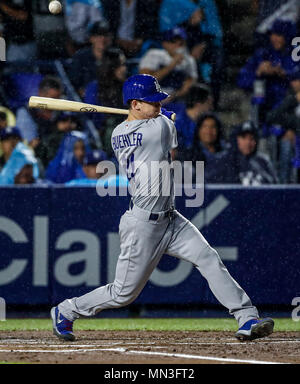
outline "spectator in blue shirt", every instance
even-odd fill
[[[54,123],[58,115],[56,112],[50,110],[38,109],[34,110],[24,106],[18,109],[16,115],[16,125],[19,127],[23,140],[29,143],[32,148],[36,148],[43,139],[52,132]],[[43,80],[40,82],[39,87],[38,96],[58,99],[61,97],[63,90],[62,84],[58,78],[51,76],[45,76]]]
[[[71,180],[79,178],[85,178],[85,174],[82,167],[83,165],[83,161],[87,153],[91,151],[87,140],[87,136],[83,133],[79,131],[73,131],[66,134],[60,146],[56,156],[50,163],[46,171],[46,179],[55,183],[64,183]]]
[[[290,84],[290,89],[286,96],[280,105],[268,113],[267,118],[267,123],[269,127],[274,126],[279,129],[277,139],[278,156],[279,176],[281,183],[290,183],[292,174],[292,160],[295,155],[296,136],[300,134],[300,72],[299,67],[296,67],[294,72],[289,76]]]
[[[95,150],[87,154],[83,162],[83,170],[86,176],[87,177],[72,180],[66,183],[66,185],[73,186],[81,186],[88,185],[101,186],[105,188],[113,186],[118,187],[126,187],[128,184],[128,180],[126,176],[114,174],[115,175],[109,175],[105,172],[101,173],[97,172],[97,165],[101,162],[107,160],[107,155],[104,151],[100,150]]]
[[[223,150],[225,145],[222,139],[223,135],[223,131],[222,124],[219,118],[213,113],[207,113],[202,115],[199,119],[197,123],[197,128],[194,133],[194,138],[192,148],[188,151],[191,155],[191,161],[205,161],[206,159]]]
[[[256,31],[260,34],[265,34],[270,28],[274,20],[274,16],[280,19],[293,22],[295,25],[298,21],[299,17],[300,5],[298,0],[255,0],[258,7],[257,23],[257,27]]]
[[[23,143],[22,144],[20,131],[15,127],[9,127],[0,131],[0,137],[5,164],[0,174],[0,185],[25,184],[33,184],[38,179],[39,173],[38,164],[37,160],[34,156],[33,151]]]
[[[84,102],[91,104],[106,106],[117,108],[123,108],[122,90],[124,81],[125,81],[127,72],[126,59],[123,53],[118,49],[111,48],[106,54],[106,61],[98,72],[96,80],[88,84],[85,91]],[[116,126],[124,120],[124,116],[117,115],[93,114],[91,117],[96,127],[99,131],[103,145],[103,149],[110,155],[114,154],[111,147],[111,133]]]
[[[184,161],[192,161],[192,170],[193,182],[196,182],[196,163],[201,161],[205,163],[216,156],[225,149],[225,143],[222,138],[223,136],[222,127],[222,123],[216,115],[212,113],[207,113],[202,115],[198,121],[197,126],[194,132],[194,137],[192,147],[181,152],[179,160]]]
[[[292,71],[295,65],[291,56],[291,47],[290,43],[292,36],[292,32],[294,28],[292,23],[279,20],[275,20],[270,31],[269,46],[265,48],[260,48],[256,50],[254,54],[247,62],[245,66],[241,69],[238,80],[238,85],[243,89],[252,91],[256,80],[264,81],[265,95],[263,102],[263,107],[262,120],[264,120],[265,113],[279,105],[285,96],[288,85],[288,76]]]
[[[191,89],[185,100],[185,104],[181,104],[181,108],[177,111],[176,116],[176,124],[178,143],[178,153],[192,146],[194,137],[194,132],[196,128],[198,120],[202,114],[213,111],[213,99],[208,88],[199,84],[197,84],[191,88]]]
[[[187,95],[191,87],[198,81],[198,73],[196,61],[190,54],[186,46],[186,40],[187,36],[185,30],[179,26],[171,30],[165,31],[162,35],[162,49],[152,48],[143,56],[139,64],[139,72],[143,74],[149,74],[156,77],[164,91],[170,95],[167,101],[170,102],[177,101],[181,98]]]
[[[68,71],[70,79],[73,85],[82,96],[84,94],[84,90],[88,83],[96,79],[97,77],[97,72],[105,61],[107,51],[110,47],[112,43],[112,35],[108,24],[105,20],[95,23],[89,27],[89,40],[92,46],[85,48],[83,48],[76,52],[72,59],[72,63]]]
[[[45,168],[47,167],[50,161],[54,158],[61,143],[66,133],[73,131],[79,131],[82,129],[79,118],[71,113],[63,113],[58,116],[53,126],[53,130],[49,135],[45,135],[38,145],[35,149],[35,153],[36,157],[40,160]]]
[[[104,174],[97,173],[97,165],[101,162],[107,160],[107,155],[104,151],[100,150],[93,150],[86,155],[83,161],[83,165],[82,168],[85,176],[80,178],[74,179],[70,181],[67,182],[66,185],[85,185],[96,184],[98,179],[101,178]]]

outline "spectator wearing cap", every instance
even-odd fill
[[[3,126],[0,131],[1,147],[2,155],[1,153],[0,162],[0,168],[2,169],[8,160],[12,152],[16,145],[20,140],[21,139],[19,130],[17,128],[13,128],[7,129],[7,127]],[[1,114],[0,116],[0,123],[1,121]]]
[[[124,81],[125,81],[127,72],[126,61],[125,55],[117,48],[115,49],[110,49],[107,53],[105,62],[98,72],[96,80],[88,84],[85,91],[84,102],[91,104],[95,104],[117,108],[123,108],[122,90]],[[103,149],[111,156],[113,153],[111,146],[111,134],[114,128],[124,120],[124,117],[120,115],[115,115],[93,114],[92,118],[95,125],[100,133],[103,145]]]
[[[177,111],[176,116],[176,126],[178,142],[178,152],[189,148],[193,145],[194,133],[200,116],[213,110],[213,99],[211,94],[208,88],[199,84],[195,84],[191,89],[181,106],[181,108]]]
[[[98,164],[102,162],[107,160],[107,155],[105,151],[99,150],[95,150],[88,153],[85,158],[83,162],[83,170],[85,174],[85,178],[78,178],[70,181],[65,184],[70,186],[79,185],[93,185],[99,187],[105,188],[112,187],[128,187],[128,180],[126,176],[122,175],[112,174],[108,174],[106,169],[104,173],[97,172],[97,168]]]
[[[109,21],[115,40],[116,45],[120,47],[123,50],[127,57],[135,56],[140,50],[144,42],[148,40],[156,39],[158,32],[158,16],[159,2],[156,0],[102,0],[105,17]]]
[[[286,133],[290,131],[294,133],[300,134],[300,68],[297,68],[295,72],[291,73],[289,77],[290,84],[290,88],[288,93],[281,104],[275,109],[269,112],[267,118],[267,124],[277,124],[281,125],[284,132]]]
[[[81,47],[87,43],[89,38],[88,31],[88,26],[93,24],[104,20],[101,0],[66,0],[66,7],[65,16],[67,29],[70,37],[77,47]]]
[[[16,117],[17,121],[16,124],[19,128],[23,139],[27,141],[32,148],[34,148],[48,135],[52,132],[54,123],[58,113],[48,110],[38,109],[34,110],[27,107],[22,107],[17,110]],[[59,99],[61,97],[63,89],[60,81],[58,78],[51,76],[45,76],[39,85],[38,95],[42,97],[46,97]]]
[[[288,75],[293,71],[295,64],[292,59],[290,42],[293,35],[294,27],[292,23],[280,20],[276,20],[273,24],[269,34],[269,45],[265,48],[260,48],[255,51],[253,56],[248,60],[245,66],[241,69],[238,80],[238,85],[245,90],[254,90],[255,81],[260,80],[265,88],[265,95],[262,107],[262,121],[265,121],[265,114],[272,109],[277,107],[281,102],[285,96],[288,85]]]
[[[73,85],[79,92],[82,97],[84,93],[84,90],[88,83],[96,79],[97,77],[97,72],[105,61],[106,53],[111,46],[112,42],[112,35],[108,24],[105,20],[94,23],[89,29],[89,41],[91,45],[76,52],[72,59],[72,63],[68,71],[70,79]]]
[[[169,94],[168,102],[180,99],[188,94],[192,86],[196,83],[198,78],[197,67],[195,59],[190,55],[186,46],[186,34],[183,28],[177,27],[172,30],[164,32],[162,36],[162,49],[150,49],[142,58],[139,67],[139,72],[141,73],[153,75],[157,78],[163,90]]]
[[[101,150],[94,150],[88,153],[87,153],[83,161],[83,170],[85,177],[75,179],[68,182],[67,181],[67,185],[93,184],[95,184],[99,178],[103,176],[105,174],[103,173],[98,173],[97,170],[97,165],[102,161],[108,160],[107,159],[107,153]]]
[[[0,137],[3,154],[1,161],[3,165],[0,175],[0,185],[23,184],[31,184],[35,182],[39,175],[38,163],[36,158],[35,158],[32,150],[23,143],[22,144],[20,131],[15,127],[9,127],[0,131]]]
[[[291,179],[291,172],[292,160],[295,151],[296,135],[300,135],[300,69],[298,66],[293,73],[289,76],[290,84],[290,91],[278,107],[268,113],[267,118],[267,124],[270,126],[280,126],[282,134],[278,137],[279,145],[279,178],[281,183],[290,183]]]
[[[256,186],[264,184],[273,184],[278,182],[277,175],[269,158],[264,154],[257,151],[258,141],[258,131],[252,122],[247,121],[235,128],[231,136],[231,144],[230,148],[214,157],[207,158],[205,166],[205,179],[207,183],[232,184],[241,184],[247,186],[251,185]]]
[[[0,106],[0,131],[8,127],[9,126],[15,126],[16,124],[16,122],[15,115],[8,109],[6,107]],[[0,170],[3,165],[4,165],[1,146],[0,144]]]
[[[290,21],[295,24],[297,23],[300,15],[300,4],[298,0],[252,0],[254,3],[254,8],[257,8],[258,13],[257,18],[257,27],[256,32],[260,34],[265,34],[269,30],[271,26],[274,21],[274,17],[279,18],[286,21]]]
[[[51,160],[54,158],[61,143],[65,135],[66,134],[72,131],[81,131],[81,125],[79,119],[73,114],[65,113],[61,113],[57,118],[54,125],[51,133],[43,138],[35,149],[35,153],[37,158],[42,162],[44,168],[46,168]]]
[[[160,30],[165,31],[173,28],[177,26],[183,27],[186,31],[187,35],[187,44],[192,56],[197,60],[199,75],[204,82],[211,85],[214,98],[215,107],[218,103],[221,83],[223,78],[224,69],[223,48],[223,33],[218,10],[215,0],[163,0],[160,9]]]
[[[102,161],[107,160],[107,155],[104,151],[100,150],[95,150],[87,154],[83,162],[83,169],[85,174],[88,179],[97,179],[104,175],[105,174],[97,173],[96,167],[97,169],[97,164]]]

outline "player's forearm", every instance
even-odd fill
[[[151,70],[146,68],[141,68],[140,73],[147,74],[151,75],[157,78],[158,81],[160,81],[170,74],[170,73],[174,68],[173,64],[172,63],[156,71]]]
[[[17,20],[23,21],[27,20],[28,16],[28,12],[21,10],[16,10],[3,3],[0,3],[0,9],[10,17],[13,18]]]
[[[195,79],[189,78],[190,79],[185,80],[182,87],[177,91],[176,92],[176,97],[180,97],[184,96],[188,93],[190,89],[196,81]]]

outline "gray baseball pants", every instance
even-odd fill
[[[258,318],[258,312],[245,292],[231,276],[221,260],[218,254],[208,243],[196,227],[188,220],[175,210],[172,217],[165,217],[163,212],[159,213],[157,221],[149,220],[149,212],[135,206],[122,216],[119,227],[120,242],[121,252],[118,259],[115,278],[114,282],[98,288],[82,296],[66,300],[59,304],[59,309],[64,316],[72,321],[81,316],[93,316],[103,309],[124,307],[135,300],[147,282],[151,274],[159,262],[164,253],[192,263],[207,281],[211,290],[219,302],[228,309],[230,314],[234,315],[240,326],[250,319]]]

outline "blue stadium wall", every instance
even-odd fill
[[[0,188],[0,295],[9,304],[54,304],[65,298],[81,295],[99,286],[112,281],[119,250],[118,225],[121,215],[128,207],[129,197],[99,197],[94,187],[24,187]],[[211,244],[217,249],[231,273],[258,305],[290,305],[293,298],[300,295],[300,187],[245,188],[230,186],[208,186],[205,191],[204,204],[199,208],[187,208],[184,197],[177,197],[177,208],[198,227]],[[140,304],[217,304],[206,282],[192,265],[165,255],[136,302]]]

